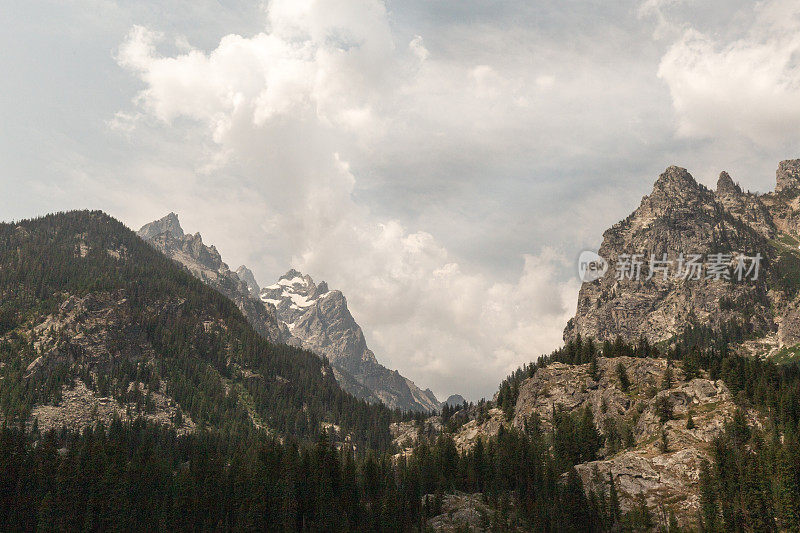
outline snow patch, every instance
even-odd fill
[[[287,295],[292,299],[293,305],[299,308],[303,308],[311,306],[314,304],[314,301],[308,299],[304,296],[294,293]]]

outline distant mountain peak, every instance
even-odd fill
[[[393,408],[411,409],[419,411],[432,411],[439,408],[439,402],[430,390],[423,391],[412,382],[395,370],[389,370],[379,364],[373,353],[368,347],[361,328],[356,322],[347,306],[347,300],[339,290],[330,290],[328,284],[323,280],[317,286],[312,277],[293,268],[280,277],[276,283],[262,288],[260,295],[262,301],[275,307],[279,320],[283,322],[293,337],[309,350],[328,357],[339,381],[350,392],[367,398],[371,401],[381,401]]]
[[[142,238],[146,240],[150,240],[159,235],[167,232],[177,239],[181,239],[185,234],[180,224],[177,214],[171,212],[160,219],[144,225],[137,233]]]
[[[258,298],[261,290],[256,280],[252,271],[243,264],[236,269],[236,273],[239,278],[246,283],[251,294],[253,296]]]
[[[685,168],[673,165],[668,167],[659,177],[656,181],[654,185],[653,193],[661,192],[668,193],[679,191],[695,191],[703,188]]]
[[[450,407],[459,407],[463,405],[463,404],[467,402],[465,398],[459,394],[453,394],[446,399],[441,405],[447,405]]]
[[[366,343],[363,332],[350,313],[344,296],[339,290],[330,290],[327,283],[322,280],[317,286],[311,276],[292,268],[282,275],[274,284],[261,288],[250,269],[243,265],[231,272],[215,247],[203,244],[200,234],[184,234],[176,215],[171,213],[163,218],[143,226],[138,234],[167,256],[181,263],[194,275],[224,294],[240,308],[256,330],[270,340],[304,347],[330,360],[336,378],[344,389],[355,395],[375,402],[380,401],[391,407],[419,411],[433,411],[439,408],[439,402],[430,390],[421,390],[412,381],[380,365]]]
[[[199,232],[192,234],[185,234],[175,213],[171,213],[164,217],[145,225],[139,230],[138,235],[164,254],[185,266],[193,275],[223,294],[236,304],[257,332],[273,342],[281,342],[288,338],[289,334],[281,329],[274,310],[260,301],[258,286],[250,270],[242,266],[235,273],[231,272],[214,245],[205,245]]]
[[[293,268],[292,268],[280,277],[279,280],[292,280],[296,278],[300,278],[302,280],[305,276],[300,272]]]

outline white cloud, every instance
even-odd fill
[[[751,10],[751,22],[747,32],[734,37],[726,37],[702,32],[694,28],[687,28],[662,58],[657,75],[668,84],[677,118],[678,135],[691,138],[711,138],[721,140],[736,138],[746,139],[758,146],[773,147],[796,143],[800,121],[800,6],[794,1],[778,0],[756,4]]]
[[[519,281],[508,284],[483,273],[462,271],[458,260],[428,231],[409,231],[398,221],[377,216],[353,198],[356,180],[348,160],[392,139],[387,131],[410,126],[415,133],[423,130],[404,121],[429,110],[431,83],[448,92],[437,97],[440,104],[457,98],[463,112],[482,99],[500,103],[525,91],[521,83],[504,76],[489,65],[425,66],[431,60],[420,35],[399,48],[395,43],[383,4],[376,0],[352,0],[342,3],[278,0],[269,3],[268,30],[251,37],[228,35],[210,52],[192,49],[169,56],[158,55],[157,48],[161,35],[141,27],[134,27],[118,51],[118,64],[137,74],[146,85],[136,99],[141,111],[164,123],[177,126],[187,118],[205,133],[206,142],[197,165],[198,185],[206,196],[229,193],[226,174],[237,174],[236,188],[246,182],[250,198],[236,198],[233,209],[264,209],[252,224],[260,224],[265,238],[276,245],[276,255],[290,253],[292,265],[343,289],[374,350],[382,361],[442,395],[458,391],[472,396],[492,393],[500,379],[512,369],[559,345],[562,328],[574,306],[575,285],[558,281],[562,259],[550,249],[537,256],[526,256]],[[481,128],[490,130],[520,102],[518,98],[497,108],[500,117],[484,118]],[[474,93],[463,97],[459,82],[440,83],[454,71],[461,80],[472,80]],[[448,132],[481,113],[474,111],[454,114]],[[554,84],[552,75],[534,77],[533,90]],[[127,116],[141,122],[141,114],[119,113],[114,123],[123,128]]]

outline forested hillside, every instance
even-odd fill
[[[122,224],[101,212],[80,211],[45,216],[34,220],[0,224],[0,416],[10,425],[30,420],[33,412],[51,413],[42,406],[57,404],[65,392],[85,384],[92,404],[104,408],[85,415],[89,421],[117,416],[127,419],[146,414],[157,420],[165,418],[160,406],[169,406],[167,423],[176,427],[209,427],[228,435],[246,436],[257,428],[273,435],[315,439],[323,424],[338,426],[341,439],[352,439],[357,446],[381,450],[389,445],[388,426],[392,415],[386,408],[357,400],[339,389],[329,364],[310,352],[265,341],[255,332],[232,302],[190,275],[185,269],[153,249]]]
[[[71,212],[0,227],[0,530],[136,530],[423,531],[428,529],[502,531],[625,531],[698,529],[743,531],[794,530],[800,527],[798,433],[800,421],[800,371],[796,363],[782,365],[740,355],[733,350],[755,335],[752,325],[730,322],[719,329],[691,327],[666,343],[595,342],[577,336],[559,350],[513,373],[500,387],[496,400],[447,407],[440,415],[404,417],[341,392],[326,361],[306,351],[268,343],[255,332],[235,305],[149,246],[115,220],[100,212]],[[670,495],[653,483],[656,499],[628,479],[643,477],[640,470],[619,474],[620,460],[638,455],[642,468],[666,464],[683,465],[679,438],[687,438],[703,463],[683,494]],[[697,404],[693,390],[714,389]],[[392,443],[389,427],[406,429]],[[563,405],[562,388],[574,404]],[[579,377],[555,382],[556,376]]]

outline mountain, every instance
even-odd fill
[[[278,319],[287,326],[289,332],[305,348],[328,358],[342,387],[353,394],[373,401],[380,401],[392,408],[419,411],[434,411],[439,409],[440,404],[430,389],[422,390],[410,380],[378,363],[374,354],[367,346],[362,330],[351,315],[344,295],[338,290],[331,290],[324,281],[317,286],[311,277],[291,269],[274,284],[261,289],[260,295],[263,302],[276,307]]]
[[[203,242],[200,234],[185,234],[175,213],[171,213],[161,219],[145,225],[136,233],[143,239],[151,244],[163,254],[186,267],[193,275],[231,299],[247,318],[256,331],[272,342],[285,342],[290,336],[278,321],[274,307],[264,304],[250,288],[250,281],[256,284],[251,272],[243,266],[236,272],[231,271],[214,246],[206,246]]]
[[[391,414],[385,407],[360,401],[340,389],[327,362],[306,350],[269,342],[259,335],[232,300],[194,277],[198,272],[227,291],[234,276],[228,277],[214,249],[205,249],[198,236],[182,236],[173,216],[155,231],[152,225],[144,232],[183,258],[192,258],[195,275],[147,244],[119,222],[99,211],[78,211],[0,225],[0,419],[10,424],[26,421],[42,430],[64,426],[79,430],[95,423],[144,418],[188,434],[205,427],[223,434],[244,436],[260,432],[282,437],[315,438],[323,427],[340,427],[341,437],[378,450],[390,445],[388,425]]]
[[[337,380],[344,389],[357,397],[373,402],[381,402],[393,409],[424,411],[435,411],[441,406],[431,390],[422,390],[411,381],[379,364],[374,355],[367,347],[362,330],[350,314],[344,295],[338,290],[330,291],[325,282],[315,285],[311,277],[291,270],[270,287],[260,288],[252,271],[243,264],[234,272],[224,263],[215,247],[203,244],[200,234],[185,235],[175,213],[171,213],[161,219],[145,225],[137,233],[165,255],[185,266],[191,273],[232,300],[240,309],[258,332],[271,341],[305,348],[329,359]]]
[[[257,283],[254,275],[252,271],[242,264],[241,266],[237,268],[236,273],[239,279],[246,283],[248,289],[251,296],[260,299],[260,289]]]
[[[800,276],[800,160],[781,161],[777,173],[777,191],[764,194],[743,192],[726,171],[721,173],[715,191],[702,186],[683,168],[671,166],[656,180],[652,191],[632,214],[606,231],[598,254],[609,262],[609,268],[601,278],[582,283],[575,317],[570,320],[564,332],[565,340],[579,335],[600,340],[613,340],[618,336],[634,342],[645,336],[651,343],[671,339],[690,326],[702,325],[713,329],[740,328],[751,337],[760,337],[776,355],[782,350],[794,353],[800,346]],[[684,258],[682,273],[693,272],[687,266],[690,253],[702,255],[703,270],[700,280],[678,278],[681,253]],[[631,260],[623,254],[640,254],[641,272],[639,279],[629,279]],[[761,256],[757,279],[752,272],[739,279],[756,261],[757,253]],[[722,266],[730,279],[713,274],[712,262]],[[739,253],[745,255],[744,270],[736,271]],[[664,257],[671,263],[658,265]],[[656,258],[651,271],[650,257]]]
[[[443,405],[447,405],[451,407],[459,407],[467,403],[466,399],[462,396],[458,394],[455,394],[448,397],[443,403]]]

